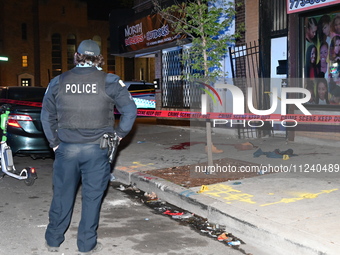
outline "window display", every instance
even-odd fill
[[[304,68],[305,88],[309,89],[312,95],[316,95],[308,104],[331,105],[340,105],[340,34],[340,12],[336,13],[332,13],[315,16],[306,17],[304,21],[305,33],[305,51]]]

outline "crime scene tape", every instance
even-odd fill
[[[340,115],[314,115],[292,114],[282,115],[278,114],[264,115],[255,115],[250,113],[246,113],[241,115],[235,115],[232,113],[224,113],[210,112],[203,116],[200,112],[180,111],[158,110],[141,109],[137,109],[137,115],[140,116],[158,117],[167,118],[175,118],[198,119],[209,119],[232,120],[259,121],[282,121],[295,123],[300,122],[330,123],[340,123]],[[0,99],[0,103],[16,104],[23,105],[33,106],[37,107],[41,107],[43,103],[35,102],[22,101],[7,99]],[[142,108],[149,108],[147,107],[139,107]],[[118,114],[120,112],[114,112]]]
[[[42,103],[38,102],[24,101],[8,99],[0,99],[0,103],[6,103],[11,104],[24,105],[36,107],[42,107]],[[133,98],[136,104],[137,108],[148,108],[155,109],[155,100],[150,100],[138,98]]]
[[[231,113],[224,113],[210,112],[205,115],[203,115],[199,112],[178,111],[156,110],[144,110],[140,109],[137,111],[137,115],[142,116],[166,117],[173,118],[201,119],[212,119],[231,120],[260,121],[283,121],[295,123],[298,122],[312,122],[331,123],[335,123],[340,122],[340,115],[310,115],[296,114],[282,115],[278,114],[264,115],[255,115],[250,113],[246,113],[241,115],[235,115]]]

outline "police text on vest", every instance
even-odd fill
[[[65,93],[78,94],[97,94],[97,84],[68,84],[67,82],[65,89]]]

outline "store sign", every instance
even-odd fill
[[[301,12],[318,8],[331,5],[338,4],[340,3],[340,0],[287,0],[287,12],[288,14],[292,13]]]
[[[121,46],[124,52],[134,51],[151,47],[170,42],[183,38],[183,35],[175,34],[170,25],[163,19],[158,14],[154,14],[135,21],[124,26],[120,27],[121,42]]]

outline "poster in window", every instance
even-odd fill
[[[340,12],[338,13],[332,13],[315,16],[306,17],[304,21],[305,33],[305,52],[304,67],[305,87],[311,91],[312,96],[309,104],[328,105],[340,105],[340,22]]]

